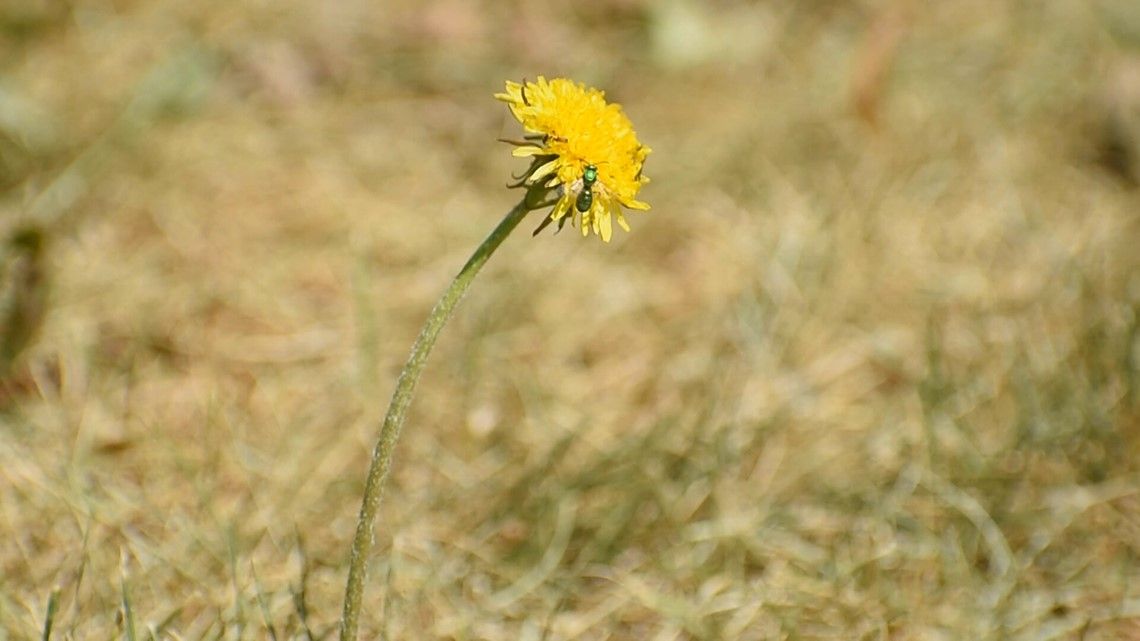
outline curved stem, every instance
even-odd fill
[[[393,454],[417,383],[429,354],[440,332],[482,266],[531,209],[525,198],[513,208],[475,251],[433,308],[412,348],[411,353],[399,377],[373,453],[352,548],[340,630],[340,641],[355,641],[357,636],[364,580],[373,539],[373,527],[385,480],[390,470]]]

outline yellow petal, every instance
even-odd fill
[[[612,216],[616,219],[617,223],[624,231],[629,232],[630,228],[625,218],[620,205],[615,200],[611,200],[609,204],[609,209]]]
[[[559,161],[555,159],[544,164],[535,169],[527,180],[527,184],[532,184],[536,183],[553,172],[557,166]]]
[[[568,195],[565,195],[557,202],[551,215],[551,219],[557,221],[564,217],[568,212],[573,199]]]
[[[597,219],[600,226],[600,234],[603,241],[608,243],[610,241],[612,234],[612,225],[611,223],[612,219],[608,212],[601,212]]]
[[[542,154],[544,150],[542,148],[535,146],[517,146],[512,151],[512,155],[516,157],[530,157]]]

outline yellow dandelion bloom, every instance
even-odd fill
[[[528,133],[525,141],[515,143],[514,156],[532,158],[532,164],[520,185],[554,191],[557,197],[553,210],[540,229],[553,220],[561,226],[568,219],[580,227],[584,236],[593,232],[609,243],[614,221],[625,230],[630,231],[621,207],[648,211],[649,205],[636,199],[641,186],[650,181],[642,172],[642,165],[650,149],[640,144],[629,120],[618,103],[606,103],[603,92],[563,78],[548,80],[540,75],[536,82],[507,82],[505,93],[495,94],[496,98],[507,103],[512,113]]]

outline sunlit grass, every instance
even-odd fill
[[[579,15],[570,4],[549,14],[485,7],[334,14],[296,2],[274,12],[243,6],[82,8],[20,21],[20,36],[5,42],[4,91],[34,108],[2,122],[2,313],[7,313],[29,261],[9,241],[28,224],[29,204],[75,166],[85,182],[43,228],[46,312],[0,388],[0,626],[13,639],[40,638],[57,587],[51,638],[124,638],[131,616],[135,638],[331,638],[335,633],[350,541],[375,427],[415,332],[442,286],[510,201],[501,186],[512,166],[496,142],[510,123],[486,96],[507,76],[567,73],[600,82],[637,117],[639,135],[653,144],[652,220],[604,246],[567,235],[511,238],[511,261],[490,264],[427,368],[379,520],[361,637],[487,639],[1125,638],[1138,633],[1137,542],[1140,400],[1140,202],[1121,165],[1103,155],[1107,80],[1135,54],[1084,2],[1057,3],[1038,12],[967,1],[909,13],[880,90],[875,127],[858,117],[850,90],[875,14],[842,2],[826,12],[768,6],[724,9],[765,27],[745,55],[688,31],[691,69],[657,66],[668,12],[635,3],[602,3]],[[192,68],[204,87],[177,108],[145,113],[135,130],[116,129],[138,91],[156,92],[155,71]],[[201,66],[169,67],[180,51],[201,52]],[[529,52],[505,67],[507,50]],[[536,28],[557,41],[526,39]]]

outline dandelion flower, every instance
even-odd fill
[[[515,145],[513,156],[532,158],[532,164],[518,184],[556,198],[552,212],[535,233],[554,220],[561,226],[568,220],[579,226],[584,236],[593,232],[609,243],[614,220],[623,230],[630,231],[621,208],[648,210],[650,205],[636,199],[641,186],[650,181],[641,171],[650,149],[640,144],[629,120],[618,103],[606,103],[603,92],[563,78],[548,80],[540,75],[536,82],[507,82],[505,93],[495,94],[496,98],[507,103],[513,115],[528,133],[523,141],[507,141]]]
[[[602,92],[560,78],[549,82],[539,76],[537,83],[506,83],[506,92],[499,95],[528,133],[524,141],[516,143],[515,156],[532,158],[533,162],[515,187],[526,187],[526,194],[505,216],[476,249],[432,309],[401,372],[372,453],[351,550],[340,627],[340,641],[357,641],[368,562],[374,538],[374,526],[383,488],[393,464],[393,456],[418,381],[439,334],[481,268],[530,211],[553,205],[553,211],[535,233],[554,220],[561,226],[568,220],[580,226],[584,236],[592,231],[607,242],[611,239],[613,221],[628,231],[621,207],[646,210],[648,205],[635,199],[641,186],[648,182],[641,170],[649,149],[641,145],[620,106],[606,103]]]

